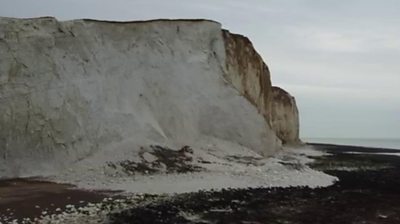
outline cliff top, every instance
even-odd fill
[[[105,20],[91,19],[83,18],[81,19],[65,20],[66,23],[67,22],[79,21],[92,22],[107,23],[120,24],[137,24],[142,23],[163,22],[207,22],[216,23],[220,25],[222,24],[218,22],[213,20],[199,18],[197,19],[160,19],[140,20],[121,21],[111,20]],[[60,21],[57,18],[49,16],[38,17],[26,18],[3,17],[2,17],[0,15],[0,21],[1,19],[16,20],[49,20]]]

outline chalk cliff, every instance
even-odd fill
[[[281,140],[289,142],[298,140],[298,115],[294,100],[281,102],[272,89],[268,69],[247,38],[222,30],[219,23],[206,20],[165,20],[122,22],[115,22],[88,20],[77,20],[61,22],[51,17],[29,19],[0,18],[0,176],[38,175],[62,169],[76,162],[105,151],[112,152],[113,156],[123,158],[130,149],[150,144],[160,144],[175,147],[186,145],[205,147],[210,144],[217,149],[227,143],[251,149],[263,155],[271,155],[281,147]],[[291,121],[283,121],[288,115]]]
[[[272,89],[272,108],[271,106],[272,112],[271,116],[272,118],[272,127],[276,134],[281,139],[283,143],[292,144],[298,144],[301,142],[299,138],[299,118],[298,110],[296,104],[295,98],[288,93],[284,90],[278,87],[273,86]]]

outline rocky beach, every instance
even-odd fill
[[[35,223],[73,223],[79,221],[89,223],[270,223],[304,224],[309,223],[342,223],[347,224],[364,223],[368,224],[383,223],[400,223],[400,194],[399,185],[400,161],[399,152],[395,150],[360,147],[312,144],[313,149],[324,153],[317,156],[310,156],[313,160],[308,166],[339,178],[332,186],[311,188],[303,186],[293,187],[263,187],[241,188],[227,188],[219,190],[205,190],[196,192],[175,194],[123,194],[116,192],[94,192],[79,190],[69,186],[29,180],[2,180],[0,187],[1,196],[0,205],[2,222],[10,222],[16,218],[22,223],[30,223],[27,218],[36,219]],[[302,165],[285,164],[292,169],[303,169]],[[22,188],[29,197],[20,194]],[[9,188],[11,184],[21,187]],[[60,209],[51,209],[56,207]]]

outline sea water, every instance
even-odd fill
[[[303,141],[309,143],[323,143],[327,144],[344,145],[357,146],[370,147],[379,148],[396,149],[400,150],[400,139],[392,139],[370,138],[302,138]]]

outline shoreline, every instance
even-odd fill
[[[319,148],[323,147],[324,149],[329,151],[332,147],[335,151],[348,151],[361,152],[380,153],[400,153],[400,149],[375,147],[362,146],[348,145],[335,144],[321,143],[306,143],[307,145]]]
[[[359,151],[369,152],[375,150],[376,154],[355,154],[343,153],[353,151],[358,147],[351,147],[315,145],[316,150],[321,150],[329,154],[316,158],[310,166],[340,178],[333,186],[312,189],[307,187],[236,189],[230,189],[217,192],[198,192],[180,196],[176,199],[137,207],[112,215],[115,224],[136,220],[142,223],[162,223],[162,220],[166,220],[170,223],[274,223],[297,224],[353,224],[357,223],[374,224],[378,223],[391,224],[400,223],[400,160],[399,156],[383,155],[378,155],[388,150],[364,149],[358,148]],[[144,212],[149,215],[142,219]],[[186,217],[180,214],[191,214]],[[161,211],[161,216],[155,215]],[[353,168],[348,170],[342,168]]]
[[[310,144],[319,154],[307,156],[313,160],[309,165],[315,169],[340,178],[332,186],[312,188],[306,187],[259,187],[235,189],[210,190],[168,195],[136,194],[132,197],[122,196],[115,192],[106,192],[85,190],[79,189],[72,185],[54,183],[32,179],[26,179],[0,180],[0,221],[7,223],[17,219],[38,217],[43,220],[58,218],[62,220],[67,220],[72,217],[79,217],[85,220],[85,214],[88,219],[101,212],[100,218],[111,220],[115,223],[128,222],[133,219],[140,223],[198,223],[203,222],[237,223],[238,220],[259,223],[269,222],[294,224],[321,223],[399,223],[400,217],[400,187],[400,156],[385,155],[381,153],[392,153],[397,150],[327,144]],[[303,169],[292,164],[287,164],[293,169]],[[70,207],[76,214],[69,213],[66,207]],[[110,205],[119,209],[109,209]],[[89,206],[93,210],[84,210]],[[109,210],[101,211],[106,206]],[[324,214],[322,219],[319,214]],[[84,215],[81,211],[86,211]],[[353,154],[348,152],[357,152]]]

